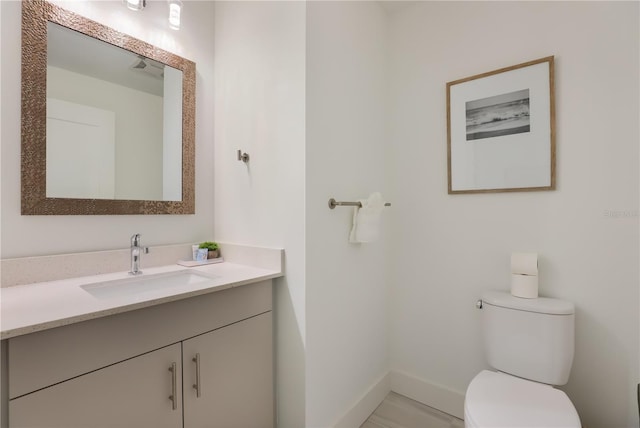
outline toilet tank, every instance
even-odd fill
[[[515,297],[506,292],[488,291],[482,294],[482,324],[484,348],[489,365],[500,371],[534,381],[552,385],[565,385],[568,380],[574,356],[574,304],[563,300],[548,298],[527,299]]]

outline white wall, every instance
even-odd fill
[[[638,381],[639,276],[638,203],[639,182],[638,141],[639,11],[638,2],[424,2],[398,12],[391,21],[391,94],[393,166],[395,191],[392,298],[391,367],[420,390],[439,392],[439,396],[449,395],[460,409],[462,396],[471,378],[486,365],[481,351],[479,313],[473,306],[483,289],[509,289],[509,256],[512,251],[528,250],[540,252],[540,294],[571,300],[576,304],[576,355],[570,381],[564,389],[575,404],[585,427],[629,427],[638,425],[635,385]],[[446,114],[446,82],[549,55],[556,57],[557,190],[552,192],[457,195],[447,195]]]
[[[215,122],[215,154],[213,167],[215,174],[215,237],[221,241],[286,248],[285,277],[276,281],[274,300],[275,307],[278,411],[278,426],[297,428],[304,426],[304,419],[305,261],[304,199],[305,193],[305,2],[215,2],[214,42],[215,60],[215,112],[206,120]],[[251,156],[248,164],[235,160],[238,148]]]
[[[276,284],[278,425],[282,427],[319,427],[333,425],[388,369],[385,239],[376,244],[357,246],[347,244],[351,209],[328,210],[327,201],[331,196],[348,199],[365,197],[375,189],[389,195],[384,163],[386,144],[386,39],[383,14],[376,3],[217,2],[215,26],[216,95],[215,132],[215,200],[215,236],[227,241],[286,247],[286,278]],[[251,154],[249,165],[234,161],[238,148]]]
[[[183,114],[182,101],[183,72],[172,67],[165,67],[164,75],[163,106],[163,157],[162,166],[163,177],[162,181],[163,195],[163,200],[181,200],[182,194],[182,118]]]
[[[163,98],[159,96],[53,66],[47,66],[47,96],[58,99],[110,111],[115,114],[115,199],[163,200],[163,144],[163,127],[159,125],[163,117]]]
[[[388,248],[388,241],[391,211],[398,209],[390,189],[386,157],[388,144],[387,119],[388,112],[387,89],[387,25],[385,13],[376,2],[307,2],[307,94],[306,131],[307,143],[306,166],[306,323],[307,327],[306,368],[306,427],[326,427],[344,419],[344,415],[388,372],[387,299],[386,277],[389,260],[395,256]],[[327,205],[329,198],[350,201],[367,198],[373,191],[379,191],[395,205],[383,213],[382,240],[368,244],[348,244],[348,238],[352,220],[353,208],[339,207],[331,211]]]
[[[1,1],[1,48],[1,151],[2,173],[1,188],[2,230],[1,255],[5,258],[123,248],[129,246],[129,237],[134,233],[142,233],[144,245],[155,245],[198,241],[213,236],[213,171],[209,167],[213,161],[213,55],[212,42],[213,2],[185,1],[182,17],[182,29],[176,32],[168,28],[166,2],[150,2],[144,11],[135,13],[123,6],[121,1],[55,1],[61,6],[196,62],[196,215],[183,216],[20,216],[20,40],[21,9],[19,1]]]

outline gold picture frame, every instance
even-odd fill
[[[555,105],[554,56],[535,60],[457,80],[447,83],[447,137],[448,193],[455,194],[555,190]]]

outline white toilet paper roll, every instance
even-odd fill
[[[538,298],[538,276],[534,275],[512,274],[511,290],[511,294],[516,297],[525,298]]]
[[[511,258],[511,274],[538,275],[538,253],[512,253]]]

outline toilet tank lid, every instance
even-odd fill
[[[542,297],[531,299],[516,297],[507,292],[501,291],[485,291],[482,295],[482,302],[492,305],[517,310],[546,314],[559,315],[569,315],[574,314],[575,310],[573,303],[571,302],[559,299]]]

